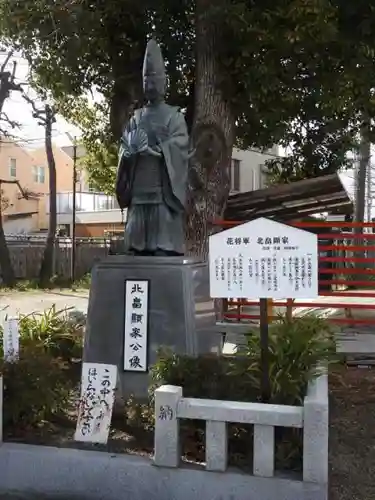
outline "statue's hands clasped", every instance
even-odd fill
[[[162,156],[161,149],[158,145],[152,148],[148,144],[148,139],[147,134],[141,127],[128,133],[123,135],[121,139],[121,144],[122,150],[124,155],[128,157],[136,155],[136,154],[149,155],[160,157]]]
[[[138,128],[138,129],[127,132],[124,133],[121,139],[121,146],[122,154],[127,157],[133,156],[137,154],[141,154],[148,151],[148,138],[146,132],[142,129]]]
[[[141,128],[137,128],[137,129],[129,133],[129,140],[131,148],[133,152],[133,154],[140,154],[145,152],[148,148],[148,140],[147,133]]]

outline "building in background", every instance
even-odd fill
[[[4,201],[3,220],[4,231],[6,235],[39,233],[48,231],[48,214],[47,205],[49,201],[49,173],[48,164],[44,148],[28,150],[10,139],[4,138],[0,145],[0,179],[4,181],[18,181],[21,187],[27,194],[27,198],[23,197],[17,184],[2,183],[2,196]],[[57,191],[69,190],[72,184],[73,164],[71,158],[58,147],[54,147],[57,177]]]
[[[7,235],[18,234],[42,233],[48,231],[49,201],[49,175],[48,164],[44,147],[33,150],[27,150],[13,141],[6,139],[0,145],[0,180],[19,181],[21,187],[29,194],[28,199],[23,198],[16,184],[2,184],[2,198],[10,202],[3,212],[4,230]],[[123,217],[114,197],[92,191],[84,172],[78,176],[76,203],[76,235],[83,237],[99,237],[110,233],[122,231],[123,225]],[[267,159],[278,153],[276,149],[266,154],[255,151],[242,151],[234,148],[230,175],[231,193],[260,189],[265,186],[264,164]],[[59,148],[53,145],[57,177],[57,218],[58,226],[64,229],[67,234],[71,234],[73,201],[72,197],[73,177],[73,147]],[[78,145],[77,158],[84,154],[83,148]]]
[[[49,229],[46,207],[49,191],[49,175],[47,159],[43,148],[34,151],[28,150],[8,138],[4,138],[0,144],[0,180],[5,181],[14,181],[14,183],[2,182],[3,212],[3,223],[5,235],[16,234],[28,234]],[[54,148],[56,160],[57,184],[58,189],[66,189],[70,186],[69,181],[72,175],[72,162],[69,156],[64,153],[58,148]],[[28,195],[25,199],[15,181],[18,181],[21,188]]]
[[[81,237],[100,237],[123,231],[123,227],[126,211],[122,214],[117,204],[116,197],[93,191],[84,172],[79,177],[77,183],[76,206],[76,236]],[[278,148],[276,147],[265,153],[254,150],[244,151],[234,148],[230,173],[231,193],[250,191],[264,188],[266,177],[264,171],[265,161],[278,155]],[[73,221],[73,197],[72,188],[64,192],[58,192],[57,199],[58,225],[65,228],[67,234],[71,234]],[[72,145],[61,149],[73,160],[74,150]],[[77,146],[77,158],[83,157],[85,153],[82,146]]]
[[[275,146],[266,152],[263,152],[255,150],[240,150],[236,148],[233,149],[231,170],[230,174],[231,190],[231,194],[252,191],[265,188],[266,186],[265,164],[267,160],[280,156],[278,146]]]

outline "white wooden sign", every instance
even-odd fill
[[[4,359],[8,361],[14,361],[18,359],[19,355],[19,324],[18,319],[14,318],[9,318],[4,321],[3,328],[3,351]]]
[[[115,391],[117,380],[117,367],[114,365],[91,363],[83,363],[82,369],[81,392],[76,430],[74,438],[76,441],[106,444],[108,439],[115,396]]]
[[[246,298],[250,299],[269,298],[277,299],[286,298],[299,298],[308,299],[318,297],[318,240],[315,234],[264,218],[259,218],[209,237],[210,292],[212,298]]]
[[[148,372],[148,361],[147,357],[148,347],[148,290],[149,282],[146,280],[126,280],[125,285],[125,313],[124,336],[124,371],[143,372]]]

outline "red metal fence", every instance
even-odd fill
[[[269,302],[269,315],[270,319],[278,318],[270,311],[275,307],[286,308],[287,314],[292,314],[292,309],[300,308],[317,309],[331,309],[335,311],[327,318],[331,321],[340,324],[375,324],[375,234],[371,231],[375,231],[375,223],[367,223],[312,221],[314,222],[294,222],[289,225],[313,232],[318,235],[319,265],[319,299],[308,301],[289,300]],[[248,311],[249,307],[259,306],[259,301],[250,301],[242,299],[234,300],[224,299],[223,321],[231,321],[246,322],[250,320],[257,321],[260,315]],[[224,228],[234,227],[244,222],[221,221],[216,224]],[[331,296],[331,300],[325,298]]]

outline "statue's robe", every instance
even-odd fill
[[[127,208],[127,221],[125,229],[125,249],[129,251],[153,253],[157,251],[179,254],[184,254],[184,214],[186,199],[188,168],[188,153],[189,141],[187,129],[184,117],[178,108],[170,106],[163,102],[156,105],[152,105],[136,110],[126,127],[126,135],[138,128],[142,128],[148,136],[148,145],[152,148],[157,145],[161,149],[162,157],[158,158],[148,153],[129,156],[120,147],[118,174],[117,172],[116,191],[117,199],[121,209]]]

